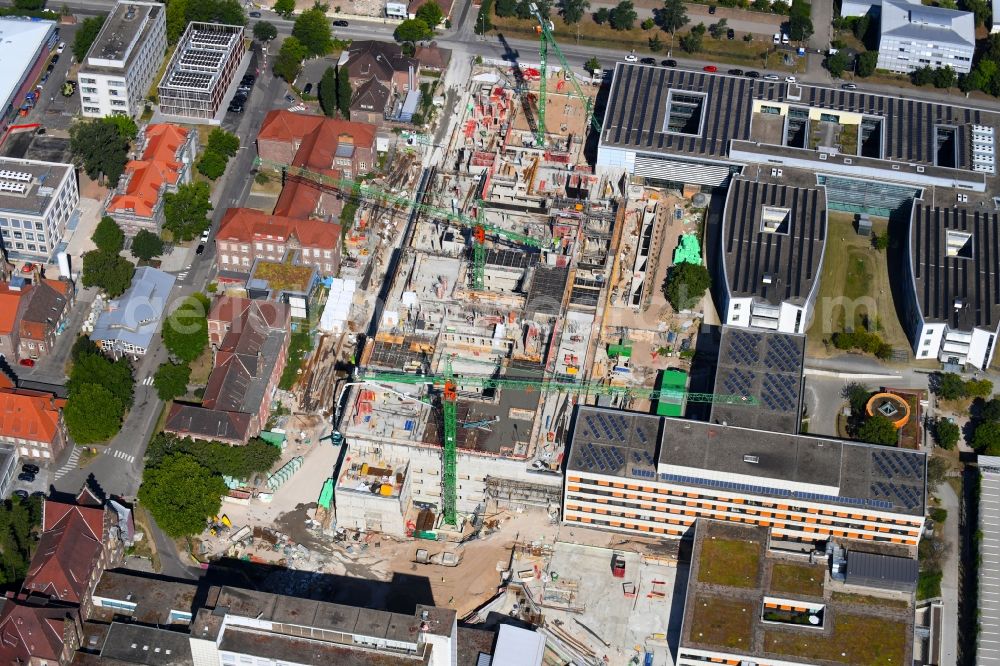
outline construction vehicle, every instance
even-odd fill
[[[626,566],[625,558],[620,554],[616,553],[612,555],[611,565],[612,575],[617,578],[624,578]]]
[[[536,28],[540,38],[539,48],[540,72],[540,83],[538,101],[536,140],[540,147],[545,147],[545,117],[547,89],[547,64],[549,47],[555,52],[563,69],[564,76],[570,79],[576,94],[584,102],[588,121],[599,135],[602,130],[602,126],[600,121],[593,112],[593,105],[590,97],[584,93],[571,68],[552,34],[553,23],[542,16],[538,7],[534,2],[528,6],[540,24]]]

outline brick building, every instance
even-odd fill
[[[217,252],[217,264],[219,271],[249,276],[254,260],[285,261],[297,257],[302,264],[313,265],[324,275],[337,275],[340,259],[340,225],[309,219],[297,219],[268,214],[254,209],[232,208],[227,211],[216,234]]]

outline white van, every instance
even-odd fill
[[[780,44],[781,40],[781,34],[779,33],[774,33],[773,38],[773,42],[775,45]]]
[[[789,44],[789,36],[783,32],[781,36],[782,44]]]

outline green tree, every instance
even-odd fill
[[[294,82],[301,69],[302,62],[308,54],[308,50],[302,44],[298,39],[293,36],[289,36],[284,40],[274,61],[273,70],[275,74],[289,83]]]
[[[989,398],[993,393],[993,385],[992,381],[985,379],[971,379],[964,382],[964,390],[966,396],[974,398]]]
[[[664,5],[658,16],[659,23],[663,29],[673,33],[689,23],[689,19],[686,12],[686,8],[683,0],[664,0]]]
[[[112,115],[101,118],[101,122],[107,123],[113,125],[118,132],[119,136],[129,143],[135,140],[138,135],[138,127],[136,123],[131,117],[123,115]]]
[[[613,29],[625,31],[632,29],[637,18],[637,14],[634,8],[634,3],[630,0],[623,0],[610,11],[609,22]]]
[[[108,390],[98,384],[85,384],[69,394],[63,414],[68,433],[76,444],[89,444],[107,441],[116,435],[120,430],[124,410],[119,400]]]
[[[983,420],[994,421],[1000,421],[1000,398],[994,397],[984,403],[981,412],[981,417]]]
[[[180,241],[190,240],[196,237],[209,226],[208,214],[212,209],[209,199],[210,190],[206,182],[191,182],[179,186],[176,192],[168,192],[164,194],[164,229],[171,232],[175,240]]]
[[[190,380],[191,369],[188,364],[178,364],[167,362],[160,365],[154,377],[153,385],[156,389],[160,399],[166,401],[185,395],[187,391],[187,385]]]
[[[966,386],[960,375],[953,373],[938,373],[932,381],[932,386],[939,397],[945,400],[954,400],[966,397]]]
[[[607,23],[610,17],[610,11],[606,7],[602,7],[592,14],[594,22],[600,25]]]
[[[584,65],[585,70],[593,74],[601,71],[601,65],[599,61],[596,57],[593,56],[588,59]]]
[[[110,187],[116,187],[128,159],[129,141],[122,136],[117,126],[102,119],[78,122],[70,128],[70,144],[72,153],[77,164],[81,166],[92,180],[105,180]]]
[[[159,527],[170,537],[177,538],[200,533],[205,527],[207,519],[219,513],[222,497],[228,490],[221,477],[214,474],[189,456],[181,454],[172,454],[163,458],[157,466],[145,468],[143,482],[138,493],[138,499],[151,513]]]
[[[805,0],[792,0],[789,17],[789,38],[796,41],[803,41],[808,39],[813,34],[814,28],[810,17],[811,11],[809,3]]]
[[[207,23],[215,23],[235,25],[245,25],[248,20],[239,0],[188,0],[185,12],[186,20]]]
[[[0,503],[0,584],[8,585],[21,582],[26,575],[29,563],[37,543],[38,526],[41,520],[41,503],[39,497],[32,497],[22,500],[15,495],[7,502]]]
[[[278,35],[277,29],[273,24],[267,21],[258,21],[254,26],[253,31],[253,35],[256,40],[263,43],[273,41]]]
[[[934,432],[934,437],[938,446],[946,450],[953,450],[956,446],[960,437],[960,429],[958,425],[944,418],[938,418],[935,423]]]
[[[878,58],[878,51],[866,51],[858,56],[857,61],[856,74],[861,77],[867,77],[872,75],[876,70]]]
[[[560,14],[566,24],[575,24],[582,20],[590,6],[589,0],[559,0],[558,5]]]
[[[278,14],[287,20],[294,13],[295,7],[295,0],[277,0],[273,6],[273,10]]]
[[[200,356],[208,344],[208,335],[207,316],[209,309],[209,299],[199,292],[182,300],[178,306],[164,321],[161,335],[165,346],[172,355],[186,362],[194,361]]]
[[[215,128],[209,133],[207,149],[216,152],[228,159],[236,155],[240,147],[240,142],[238,137],[220,128]]]
[[[419,19],[407,19],[398,25],[394,32],[394,37],[397,42],[416,42],[429,39],[433,36],[433,32],[423,20]]]
[[[164,244],[161,238],[156,234],[144,229],[137,233],[132,242],[131,252],[134,257],[144,262],[148,262],[153,258],[162,254],[164,249]]]
[[[16,9],[27,11],[35,11],[42,10],[45,6],[47,0],[14,0],[13,4]]]
[[[350,84],[348,68],[344,67],[338,67],[337,72],[337,107],[342,117],[346,120],[350,120],[350,107],[352,96],[352,89]]]
[[[925,66],[913,70],[910,74],[911,81],[916,85],[921,86],[932,84],[934,80],[934,74],[935,70],[929,66]]]
[[[880,251],[884,251],[889,247],[890,239],[888,232],[881,234],[873,233],[871,242],[873,248]]]
[[[335,116],[337,109],[337,77],[336,70],[332,67],[327,67],[318,85],[318,95],[320,106],[326,116],[331,117]]]
[[[871,390],[866,386],[857,382],[851,382],[842,389],[841,395],[848,401],[852,414],[856,415],[865,413],[867,403],[872,394]]]
[[[664,288],[666,297],[676,312],[692,308],[698,303],[710,286],[711,282],[709,271],[705,266],[688,263],[680,263],[669,268]]]
[[[698,25],[691,29],[689,33],[682,36],[679,43],[682,49],[688,53],[696,53],[702,50],[703,44],[703,39],[706,29],[703,23],[699,23]]]
[[[213,181],[224,174],[227,162],[226,158],[213,150],[206,150],[200,158],[197,164],[197,168],[198,172]]]
[[[67,384],[68,393],[72,395],[88,384],[96,384],[108,391],[118,400],[123,410],[132,405],[134,391],[134,381],[131,366],[125,358],[113,361],[102,353],[92,342],[89,348],[80,350],[74,357],[74,361]],[[74,346],[74,352],[81,345],[79,338]],[[86,340],[85,336],[80,337]]]
[[[105,215],[101,219],[96,227],[91,239],[99,251],[117,254],[124,248],[124,233],[113,218]]]
[[[195,441],[189,438],[181,438],[168,433],[159,433],[152,438],[147,449],[147,466],[152,467],[158,466],[166,456],[173,454],[181,454],[190,456],[201,466],[216,474],[249,480],[256,474],[268,472],[278,461],[281,455],[280,449],[258,438],[252,438],[246,446],[235,447],[219,442]]]
[[[479,35],[483,35],[489,32],[493,28],[491,17],[493,9],[493,0],[482,0],[479,11],[477,15],[475,27],[475,34]]]
[[[825,66],[833,77],[840,77],[851,63],[847,55],[842,51],[838,51],[838,52],[828,56],[825,60]]]
[[[318,6],[314,7],[301,13],[296,19],[292,31],[292,36],[299,40],[306,51],[307,56],[314,57],[324,56],[332,50],[333,44],[331,27],[324,10]]]
[[[934,73],[933,81],[935,88],[945,89],[955,86],[957,82],[957,75],[954,69],[949,66],[944,66],[946,67],[936,69]]]
[[[1000,66],[997,62],[982,58],[976,63],[971,72],[960,80],[960,87],[965,92],[979,90],[993,94],[994,82],[1000,81],[998,74]],[[1000,84],[995,87],[1000,88]]]
[[[657,53],[661,51],[664,46],[659,34],[655,34],[648,39],[648,46],[651,52]]]
[[[117,298],[130,286],[135,267],[132,263],[117,253],[95,250],[83,254],[83,263],[82,280],[85,287],[99,287],[111,298]]]
[[[426,25],[432,29],[436,28],[444,19],[444,13],[435,0],[429,0],[419,7],[415,13],[416,18],[424,21]]]
[[[80,24],[77,30],[72,47],[73,54],[77,62],[82,62],[101,29],[106,19],[106,14],[101,15],[84,19]]]
[[[978,425],[974,431],[971,443],[972,446],[978,454],[983,455],[996,456],[1000,455],[1000,423],[993,421],[987,421]]]
[[[988,25],[991,19],[992,13],[992,3],[988,0],[965,0],[965,9],[974,13],[976,25]]]
[[[708,31],[711,36],[716,39],[721,39],[726,33],[728,25],[728,21],[724,18],[712,24],[708,27]]]
[[[515,16],[517,12],[518,0],[497,0],[496,5],[496,15],[503,18]]]
[[[881,414],[877,414],[866,419],[858,431],[858,436],[861,440],[869,443],[887,446],[893,446],[897,444],[898,440],[898,432],[893,423],[886,417]]]
[[[187,7],[189,0],[170,0],[166,7],[166,22],[167,38],[168,44],[176,44],[182,35],[188,24],[187,16]]]

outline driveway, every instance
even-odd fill
[[[947,547],[942,567],[941,598],[944,607],[942,617],[941,666],[954,666],[957,662],[959,602],[959,575],[960,543],[959,539],[960,503],[952,487],[947,483],[942,483],[937,489],[936,494],[941,501],[941,507],[949,513],[943,528],[943,539],[946,543]]]

